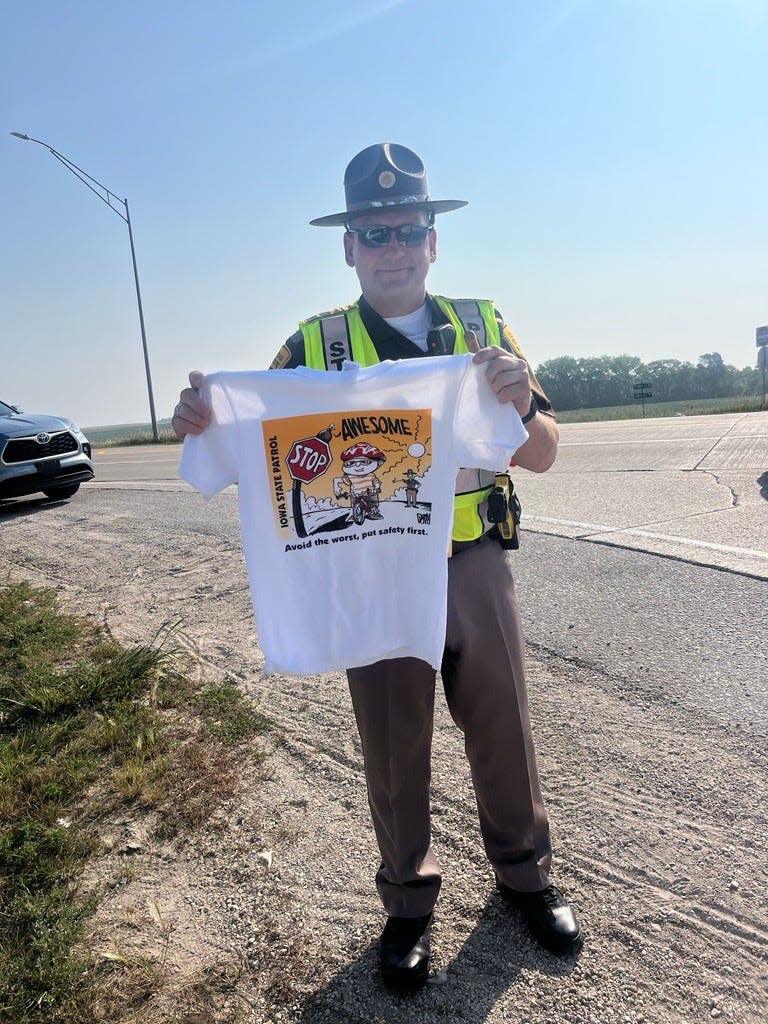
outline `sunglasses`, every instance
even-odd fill
[[[361,228],[347,227],[347,231],[357,235],[362,245],[373,248],[384,247],[388,244],[393,232],[399,245],[405,246],[417,246],[423,244],[431,229],[431,225],[411,224],[405,224],[395,227],[379,225],[362,227]]]

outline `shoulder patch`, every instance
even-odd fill
[[[450,303],[464,302],[477,303],[487,303],[493,306],[494,304],[493,300],[480,298],[454,298],[447,296],[434,294],[432,297],[438,299],[442,299]]]
[[[287,344],[283,344],[270,365],[269,364],[269,369],[283,369],[291,360],[292,354]]]
[[[527,360],[523,350],[510,328],[505,324],[503,328],[502,336],[512,352],[513,352],[520,358]]]
[[[335,316],[345,313],[357,304],[353,303],[333,308],[320,313],[315,314],[305,319],[303,323],[308,324],[316,322],[323,319],[323,318]]]

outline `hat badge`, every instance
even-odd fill
[[[393,187],[396,181],[396,177],[392,171],[386,170],[380,173],[378,180],[380,186],[385,189]]]

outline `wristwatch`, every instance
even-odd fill
[[[531,397],[531,402],[530,407],[528,411],[525,416],[521,420],[522,424],[525,424],[532,420],[538,411],[538,406],[535,397],[532,392]]]

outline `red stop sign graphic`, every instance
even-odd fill
[[[327,443],[318,437],[312,437],[294,442],[288,454],[287,461],[288,470],[293,479],[308,483],[320,476],[326,471],[332,460],[331,452]]]

